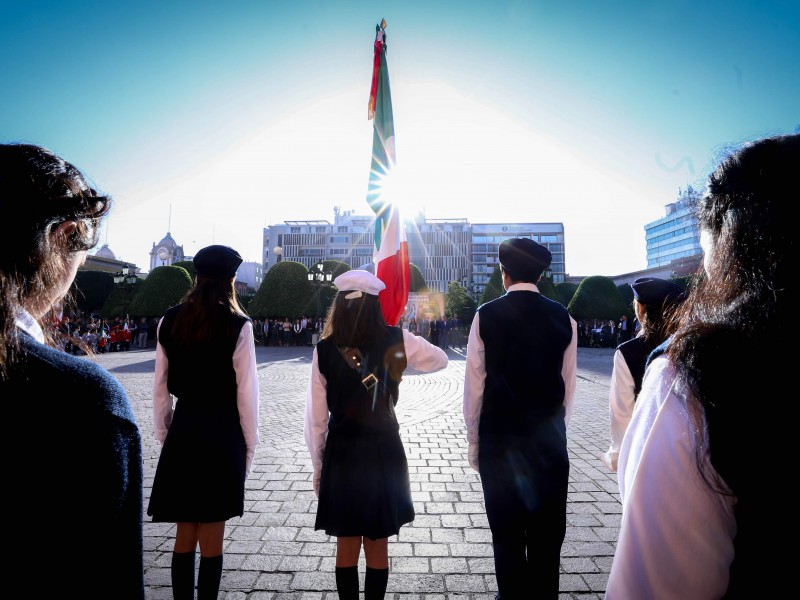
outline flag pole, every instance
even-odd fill
[[[373,120],[373,148],[367,195],[367,202],[376,214],[373,259],[375,266],[375,273],[387,286],[378,296],[386,322],[390,325],[396,325],[403,314],[408,299],[410,275],[407,240],[403,223],[397,206],[392,205],[391,199],[383,197],[384,185],[396,162],[394,122],[386,54],[386,20],[382,19],[376,27],[373,60],[373,69],[368,108],[368,119]]]

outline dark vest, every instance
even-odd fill
[[[617,348],[621,353],[625,361],[634,380],[635,386],[634,395],[637,397],[641,389],[644,374],[648,355],[645,349],[645,341],[643,337],[638,336],[619,345]]]
[[[562,305],[534,292],[526,291],[513,291],[478,308],[480,335],[485,347],[486,377],[479,432],[481,440],[502,437],[506,435],[524,435],[533,429],[542,421],[564,413],[565,385],[561,374],[564,353],[573,338],[569,313]]]
[[[320,340],[316,346],[319,370],[327,382],[327,401],[330,414],[329,429],[358,433],[381,433],[400,430],[393,408],[399,399],[399,384],[407,364],[402,329],[395,327],[387,327],[388,336],[384,340],[358,348],[363,358],[364,367],[358,371],[348,364],[336,345],[327,338]],[[380,382],[369,390],[362,382],[364,375],[372,373]]]
[[[231,359],[242,327],[249,319],[239,315],[232,314],[227,307],[219,306],[221,325],[208,340],[185,345],[174,339],[171,330],[180,307],[179,305],[169,309],[165,314],[159,330],[158,341],[163,347],[169,361],[168,386],[169,392],[178,398],[216,399],[236,397],[236,376]]]

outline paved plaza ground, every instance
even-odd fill
[[[312,353],[312,347],[256,347],[261,394],[260,423],[261,439],[246,486],[245,515],[227,522],[220,600],[332,600],[336,598],[334,574],[335,539],[313,529],[317,501],[312,488],[312,468],[303,437],[303,414]],[[468,465],[462,406],[464,351],[451,349],[449,367],[432,375],[406,370],[396,410],[409,463],[416,519],[389,541],[390,569],[386,599],[463,600],[494,600],[496,589],[490,535],[479,477]],[[615,547],[621,510],[616,478],[598,459],[609,443],[608,395],[613,349],[579,348],[576,405],[568,432],[571,465],[566,539],[562,549],[561,599],[602,599]],[[128,392],[143,435],[146,508],[160,450],[152,430],[152,388],[155,353],[153,349],[103,354],[96,359],[120,380]],[[148,600],[171,600],[170,563],[175,530],[172,524],[153,524],[145,514],[145,577]],[[364,565],[362,556],[360,571],[363,589]]]

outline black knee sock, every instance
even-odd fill
[[[201,556],[198,577],[198,584],[197,589],[198,593],[197,600],[217,600],[220,585],[223,563],[223,554],[218,556],[210,557]]]
[[[385,595],[388,579],[389,569],[374,569],[367,566],[365,580],[365,600],[383,600]]]
[[[195,551],[182,553],[173,552],[171,564],[171,578],[174,600],[194,600],[195,578]]]
[[[335,570],[337,593],[340,600],[358,600],[359,594],[359,589],[358,566],[350,567],[336,567]]]

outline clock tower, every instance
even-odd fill
[[[169,231],[166,236],[157,243],[154,243],[150,253],[150,272],[157,267],[171,265],[177,262],[184,261],[185,257],[183,247],[178,245],[172,237]]]

